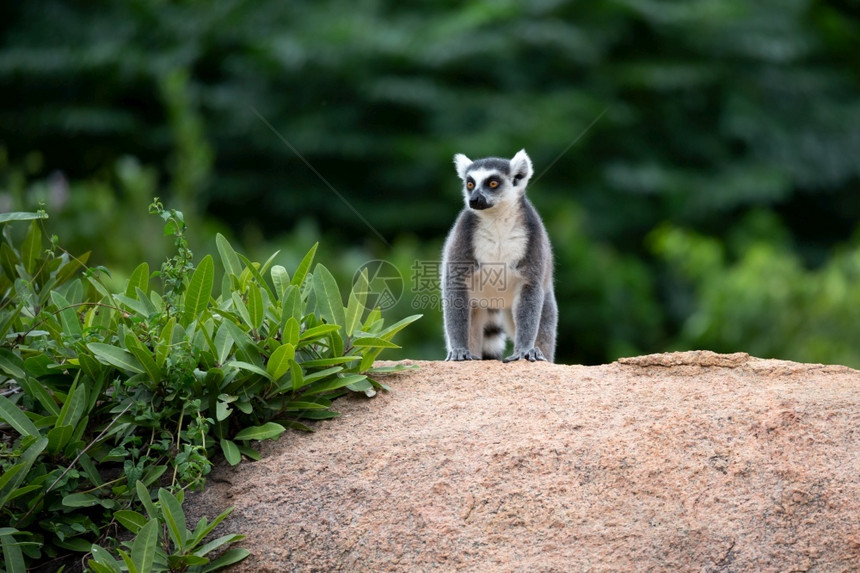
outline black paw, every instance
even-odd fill
[[[506,363],[523,359],[525,359],[531,362],[538,361],[546,361],[546,359],[539,348],[535,347],[526,351],[518,351],[502,360]]]
[[[468,349],[462,348],[457,348],[449,351],[445,360],[448,361],[479,360],[481,359],[479,357],[471,353]]]

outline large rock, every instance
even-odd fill
[[[264,448],[264,460],[216,470],[204,493],[192,499],[192,514],[213,514],[230,505],[237,507],[226,528],[249,536],[244,544],[253,554],[236,571],[752,571],[860,571],[860,372],[837,366],[808,365],[705,352],[643,356],[595,367],[527,363],[467,362],[416,362],[421,369],[386,379],[394,391],[371,400],[354,398],[338,402],[341,418],[318,424],[316,434],[291,433]]]

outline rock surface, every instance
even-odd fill
[[[609,365],[587,367],[533,363],[461,362],[415,362],[421,369],[386,378],[393,391],[373,399],[343,398],[337,405],[342,417],[317,424],[316,434],[291,433],[263,447],[264,460],[216,469],[204,492],[191,498],[190,515],[214,515],[229,505],[236,508],[225,529],[248,535],[244,544],[253,554],[234,571],[481,571],[860,571],[860,372],[839,366],[808,365],[699,351],[628,358]]]

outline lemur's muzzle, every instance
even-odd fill
[[[471,194],[469,201],[469,207],[476,210],[482,210],[487,208],[490,206],[485,198],[480,192],[476,192]]]

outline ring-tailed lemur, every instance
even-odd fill
[[[487,158],[474,161],[462,154],[454,155],[454,161],[458,175],[462,180],[466,206],[460,214],[446,240],[443,253],[442,270],[443,310],[448,360],[501,359],[506,347],[506,332],[514,341],[513,354],[505,358],[505,362],[522,359],[554,361],[556,340],[557,308],[553,287],[553,258],[547,232],[537,212],[525,195],[526,186],[533,173],[532,161],[523,149],[511,159]]]

